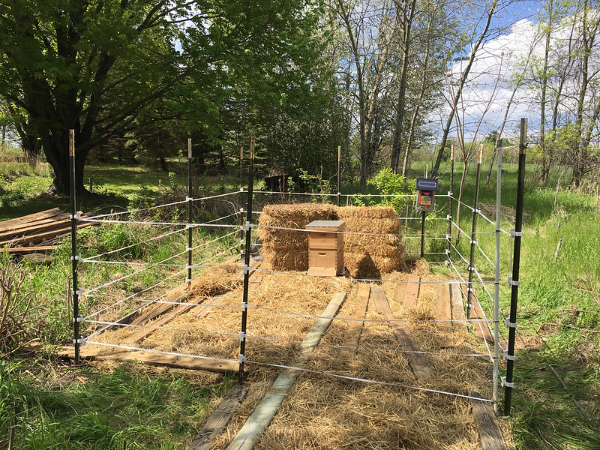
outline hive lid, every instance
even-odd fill
[[[306,225],[306,228],[337,228],[344,224],[344,221],[340,220],[316,220]]]

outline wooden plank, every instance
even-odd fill
[[[80,357],[87,360],[112,361],[138,361],[148,365],[169,367],[181,369],[198,370],[203,370],[224,373],[234,372],[238,370],[238,363],[234,361],[224,361],[216,359],[206,358],[196,358],[188,356],[179,356],[141,351],[122,350],[112,351],[108,351],[104,349],[90,348],[83,347],[80,353]],[[58,357],[74,359],[74,349],[71,348],[65,351],[59,352]]]
[[[46,222],[48,223],[30,225],[25,227],[19,227],[19,228],[4,232],[0,232],[0,241],[10,240],[16,237],[19,237],[27,235],[36,234],[61,228],[70,227],[70,219],[64,219],[62,220],[51,220]]]
[[[508,450],[503,438],[502,432],[498,423],[491,403],[473,399],[471,399],[473,407],[473,412],[477,426],[483,450]],[[471,397],[482,398],[477,392],[473,391],[471,393]]]
[[[487,341],[487,342],[492,343],[494,341],[487,322],[483,321],[479,321],[474,323],[474,327],[476,336]],[[482,311],[481,307],[478,301],[474,301],[474,305],[472,309],[472,318],[477,319],[484,319],[484,315]]]
[[[227,448],[229,450],[252,450],[257,440],[268,427],[275,416],[285,397],[295,382],[298,372],[293,370],[287,370],[280,374],[263,399],[247,420],[241,429]],[[337,293],[332,299],[311,330],[301,344],[302,352],[297,366],[303,367],[310,355],[317,346],[324,333],[326,332],[346,297],[346,293]]]
[[[459,285],[455,283],[450,284],[451,290],[452,312],[452,316],[454,320],[466,320],[464,308],[463,299]]]
[[[187,448],[187,450],[210,450],[216,437],[222,433],[242,403],[248,392],[248,388],[243,385],[238,384],[232,388],[209,418],[207,422],[192,442]]]
[[[127,341],[139,342],[146,338],[151,334],[156,331],[157,328],[163,326],[175,318],[179,315],[184,313],[204,300],[203,296],[192,299],[184,305],[179,305],[166,315],[164,315],[151,324],[151,328],[143,328],[127,338]]]
[[[0,246],[2,246],[15,243],[21,246],[29,243],[42,242],[49,239],[57,237],[63,234],[68,234],[72,231],[70,226],[64,226],[60,228],[52,231],[46,232],[8,240],[0,241]],[[81,224],[76,227],[79,229],[96,225],[95,223],[86,222]]]
[[[438,319],[442,321],[439,324],[439,328],[444,331],[451,331],[452,327],[451,316],[451,310],[450,289],[448,284],[439,284],[437,290],[437,313]]]
[[[403,351],[407,352],[405,355],[413,372],[418,379],[423,381],[431,378],[432,374],[430,369],[423,354],[413,352],[421,351],[418,346],[407,327],[400,322],[397,322],[392,312],[382,287],[375,287],[372,292],[374,301],[378,312],[386,317],[395,335]]]
[[[405,308],[411,308],[416,305],[419,293],[420,283],[420,276],[414,274],[409,276],[403,304]]]
[[[406,293],[407,285],[407,283],[403,281],[399,281],[397,285],[394,295],[394,301],[402,305],[404,305],[404,301]]]
[[[0,253],[3,252],[11,254],[19,254],[38,253],[53,251],[57,246],[32,246],[30,247],[8,247],[0,248]]]
[[[65,214],[58,208],[59,207],[40,212],[0,222],[0,232],[9,231],[9,230],[25,226],[25,224],[32,223],[38,221],[50,219]]]
[[[353,356],[357,351],[364,322],[357,320],[364,319],[367,311],[371,287],[371,284],[359,284],[355,300],[355,308],[351,318],[357,321],[348,322],[349,324],[345,338],[341,345],[343,346],[339,355],[341,357],[346,357]]]

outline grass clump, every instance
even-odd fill
[[[118,449],[125,440],[129,449],[168,449],[181,448],[182,440],[190,440],[195,436],[198,425],[213,399],[222,395],[231,383],[231,379],[217,380],[203,386],[196,385],[181,374],[173,372],[154,374],[133,363],[123,364],[107,374],[92,367],[81,369],[55,368],[39,361],[27,370],[25,364],[0,361],[0,446],[4,446],[11,427],[15,429],[15,449],[88,449]]]

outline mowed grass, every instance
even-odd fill
[[[77,197],[77,210],[91,212],[132,209],[156,204],[157,199],[170,198],[185,199],[187,192],[188,172],[187,161],[171,157],[168,161],[168,171],[159,171],[154,161],[144,160],[135,165],[123,165],[116,162],[86,164],[84,171],[84,186],[95,195]],[[38,212],[59,206],[64,212],[69,210],[69,198],[63,198],[48,194],[52,181],[52,172],[49,164],[42,162],[34,169],[13,150],[7,153],[3,152],[4,157],[0,161],[0,221]],[[239,179],[226,176],[205,175],[199,174],[194,181],[200,196],[239,190]]]

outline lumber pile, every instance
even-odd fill
[[[67,235],[71,232],[71,222],[69,214],[62,212],[58,207],[44,211],[1,222],[0,223],[0,251],[12,254],[25,254],[39,252],[45,252],[53,250],[55,247],[49,244],[57,238],[62,236]],[[78,229],[93,225],[93,223],[79,222],[77,226]]]
[[[288,229],[304,229],[306,225],[315,220],[341,220],[345,222],[344,248],[344,265],[351,275],[358,278],[379,278],[382,273],[388,273],[400,269],[404,249],[400,235],[400,224],[393,207],[338,207],[327,204],[283,204],[266,206],[259,218],[259,226],[258,235],[262,242],[262,252],[266,268],[283,271],[308,271],[308,233]]]

